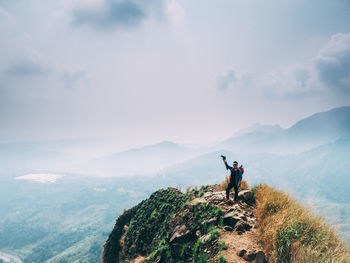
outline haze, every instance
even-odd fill
[[[350,5],[348,1],[222,1],[218,3],[211,1],[185,1],[175,0],[163,1],[97,0],[83,1],[77,0],[43,1],[0,0],[0,117],[2,141],[32,141],[81,139],[94,140],[108,139],[114,142],[112,149],[119,150],[167,140],[183,143],[213,142],[228,138],[236,131],[257,122],[264,124],[279,124],[286,129],[300,119],[318,111],[324,111],[339,106],[349,105],[350,93]]]

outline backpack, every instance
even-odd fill
[[[242,178],[243,178],[244,170],[243,166],[242,165],[239,167],[239,171],[240,169],[242,173],[242,177],[241,179],[240,177],[239,186],[237,187],[241,187]]]

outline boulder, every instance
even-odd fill
[[[247,251],[244,249],[242,249],[238,251],[237,254],[239,257],[243,257],[246,253]]]
[[[180,225],[182,226],[177,226],[174,230],[174,232],[172,236],[169,241],[171,243],[181,243],[185,241],[190,240],[191,236],[191,231],[188,229],[187,229],[186,225]]]
[[[240,191],[238,195],[238,200],[242,200],[246,202],[247,203],[253,203],[255,201],[254,196],[252,192],[248,190],[242,190],[244,191]]]
[[[238,215],[242,220],[247,221],[247,217],[243,215]]]
[[[218,219],[216,218],[218,217],[214,217],[210,219],[206,222],[209,224],[214,225],[216,224]]]
[[[240,221],[242,219],[237,216],[236,216],[234,212],[229,212],[224,215],[224,220],[223,218],[224,225],[232,227],[235,227],[236,223]]]
[[[248,250],[243,257],[246,261],[253,261],[256,257],[256,251],[254,250]]]
[[[207,234],[205,235],[200,238],[203,243],[205,243],[209,241],[210,239],[210,234]]]
[[[202,197],[210,203],[212,203],[217,204],[225,200],[225,192],[223,191],[221,192],[206,192]]]
[[[263,251],[258,251],[256,254],[255,259],[255,263],[266,263],[267,261],[265,255]]]
[[[242,220],[240,220],[240,221],[236,223],[235,228],[236,231],[238,232],[242,232],[249,231],[252,227],[251,225],[246,222],[245,222]]]
[[[224,228],[224,231],[233,231],[233,228],[229,226],[224,226],[223,230]]]

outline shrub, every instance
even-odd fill
[[[225,241],[218,243],[218,250],[220,251],[226,248],[226,246]]]
[[[258,186],[256,193],[257,207],[257,215],[260,232],[261,237],[264,243],[265,249],[270,259],[269,262],[334,262],[347,262],[350,257],[350,251],[339,237],[335,233],[335,231],[320,218],[315,216],[308,210],[293,199],[284,193],[276,190],[266,185]]]
[[[199,261],[200,257],[201,251],[203,247],[203,243],[201,239],[198,239],[196,243],[193,248],[193,254],[192,252],[193,260],[195,263],[197,262],[201,262]]]
[[[218,239],[219,235],[219,230],[215,229],[216,230],[212,230],[210,234],[210,241],[214,241],[214,240]]]
[[[218,258],[218,263],[227,263],[227,259],[223,256],[221,254]]]

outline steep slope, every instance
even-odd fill
[[[113,230],[104,246],[102,257],[102,263],[117,262],[223,262],[227,261],[232,262],[244,262],[248,261],[265,262],[265,255],[258,240],[256,225],[256,219],[254,215],[254,199],[251,191],[241,191],[239,197],[240,201],[234,205],[232,201],[225,201],[225,193],[218,190],[217,186],[207,186],[197,190],[193,189],[190,193],[184,194],[173,188],[157,191],[149,198],[131,209],[126,211],[119,217]]]
[[[333,262],[346,263],[350,257],[350,250],[338,236],[334,230],[321,218],[317,217],[289,196],[266,185],[260,185],[249,190],[240,190],[238,202],[225,201],[225,192],[219,190],[223,185],[214,185],[190,190],[185,194],[174,188],[162,189],[154,193],[150,197],[131,209],[125,211],[117,220],[114,228],[104,246],[101,258],[102,263],[129,262],[192,262],[196,263],[213,262],[283,262]]]

